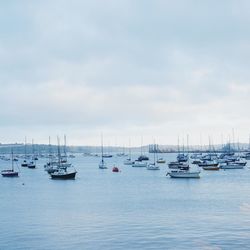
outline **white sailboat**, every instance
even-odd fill
[[[189,165],[189,156],[187,155],[188,160],[188,164],[186,165],[184,165],[176,169],[171,170],[165,175],[168,176],[168,175],[172,178],[200,178],[200,171],[198,170],[192,170]],[[187,137],[187,146],[188,144],[188,135]],[[188,149],[187,151],[189,151]]]
[[[153,163],[149,163],[147,166],[147,170],[160,170],[160,168],[156,163],[155,157],[156,151],[156,146],[154,142],[154,162]]]
[[[26,145],[26,136],[25,138],[25,143],[24,152],[25,150],[24,155],[24,159],[22,163],[21,164],[22,167],[27,167],[28,165],[27,158]]]
[[[36,164],[34,160],[34,142],[32,138],[32,158],[30,159],[32,159],[27,165],[28,168],[32,169],[36,168]]]
[[[106,162],[104,161],[103,146],[103,135],[101,135],[101,160],[99,164],[99,169],[106,169],[109,167],[106,166]]]
[[[124,165],[132,165],[133,163],[132,159],[131,158],[131,144],[129,139],[129,158],[124,161]]]

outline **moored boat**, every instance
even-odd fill
[[[132,167],[147,167],[147,162],[136,160],[135,160],[132,165]]]
[[[162,158],[159,158],[157,161],[157,163],[163,164],[167,162]]]
[[[115,166],[112,168],[112,172],[120,172],[119,168]]]
[[[203,168],[203,170],[218,170],[220,169],[219,164],[217,161],[203,161],[203,162],[198,164],[198,166]]]
[[[66,169],[59,168],[59,170],[54,172],[55,173],[52,173],[50,174],[52,179],[75,179],[75,178],[77,171],[73,170],[74,171],[69,171]]]
[[[1,173],[2,176],[5,177],[18,177],[19,173],[18,172],[14,170],[14,163],[13,150],[11,153],[11,169],[2,170]]]
[[[229,162],[225,164],[221,164],[220,167],[222,169],[244,169],[244,165],[241,165],[234,162]]]
[[[160,170],[160,168],[157,164],[153,163],[151,163],[147,165],[147,170]]]
[[[182,167],[178,169],[172,170],[167,173],[167,177],[168,175],[172,178],[200,178],[200,171],[197,170],[197,171],[192,170],[191,171],[189,166],[185,167]]]

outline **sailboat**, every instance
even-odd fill
[[[188,164],[184,164],[176,169],[171,170],[165,175],[168,176],[168,175],[172,178],[200,178],[200,171],[198,170],[191,170],[190,166],[189,165],[189,157],[187,154]],[[188,145],[188,135],[187,137],[187,147]],[[190,151],[188,150],[187,150],[188,152]]]
[[[10,169],[2,170],[1,173],[3,177],[18,177],[19,172],[18,174],[18,172],[14,170],[14,164],[13,149],[11,152],[11,158],[12,166],[11,164],[12,168]]]
[[[34,157],[34,142],[32,138],[32,161],[30,161],[27,165],[28,168],[32,169],[36,168],[36,164],[34,160],[33,161]]]
[[[26,136],[25,138],[25,145],[24,149],[25,153],[24,154],[24,159],[22,163],[21,164],[22,167],[27,167],[28,165],[26,158],[27,159],[26,145]]]
[[[99,164],[99,169],[107,169],[107,168],[106,164],[104,160],[103,147],[103,135],[101,135],[101,160]]]
[[[138,161],[148,161],[149,159],[149,157],[145,155],[144,156],[143,147],[143,137],[141,137],[141,154],[138,158]]]
[[[156,146],[154,143],[154,162],[147,165],[147,170],[160,170],[160,168],[156,163],[156,159],[155,161],[156,156],[155,158],[156,150]]]
[[[157,161],[156,162],[160,164],[162,164],[166,163],[165,159],[161,158],[163,157],[158,158],[158,152],[161,152],[159,151],[159,147],[157,144],[156,151],[156,155]]]
[[[77,172],[72,166],[68,167],[63,164],[61,160],[60,146],[60,142],[58,137],[58,163],[57,170],[54,172],[50,174],[52,179],[64,179],[62,180],[71,179],[75,179],[76,174]]]
[[[133,161],[131,159],[131,144],[129,139],[129,158],[124,161],[124,165],[132,165],[133,163]]]

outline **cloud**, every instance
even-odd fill
[[[246,138],[250,124],[249,111],[243,107],[249,106],[248,96],[250,75],[248,65],[250,51],[249,42],[249,1],[242,1],[236,5],[235,1],[174,1],[113,1],[81,1],[75,0],[70,2],[66,1],[24,1],[20,2],[16,1],[1,3],[0,79],[0,94],[1,116],[0,129],[4,141],[23,138],[24,134],[30,131],[35,138],[38,130],[41,136],[37,135],[41,141],[43,136],[63,131],[72,132],[72,142],[80,144],[84,142],[93,143],[99,140],[96,136],[102,129],[110,136],[135,136],[145,134],[145,142],[149,143],[155,135],[163,143],[175,143],[178,134],[190,133],[194,141],[198,142],[200,133],[212,135],[217,138],[220,133],[228,133],[232,128],[236,128],[241,138]],[[16,130],[16,138],[12,135]]]

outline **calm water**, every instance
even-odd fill
[[[115,158],[106,160],[111,163],[108,170],[98,170],[99,158],[78,156],[71,161],[78,171],[76,180],[51,180],[48,175],[43,169],[44,159],[39,160],[37,169],[21,168],[21,174],[19,178],[0,178],[0,249],[42,249],[87,249],[118,250],[145,249],[250,249],[250,169],[209,172],[203,171],[200,179],[171,179],[165,176],[168,167],[163,163],[160,171],[149,171],[144,168],[133,168],[122,164],[124,158]],[[111,170],[113,161],[119,165],[123,172],[113,174]],[[168,160],[174,159],[176,155],[163,155]],[[1,169],[11,163],[0,161]]]

